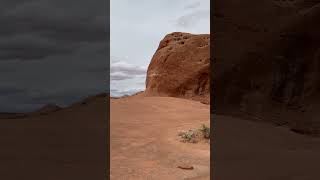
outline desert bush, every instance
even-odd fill
[[[209,139],[210,139],[210,127],[209,127],[204,124],[203,123],[200,129],[200,131],[201,131],[204,138]]]
[[[185,132],[180,132],[178,135],[181,137],[183,142],[190,142],[195,143],[197,142],[196,137],[196,133],[194,131],[190,130]]]
[[[179,136],[181,137],[181,141],[184,142],[196,143],[204,140],[205,139],[206,141],[210,140],[210,128],[204,124],[203,124],[200,129],[195,129],[191,130],[191,129],[187,131],[182,131],[178,133],[178,137]]]

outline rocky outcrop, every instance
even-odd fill
[[[152,59],[147,72],[146,85],[146,89],[145,93],[148,95],[164,96],[181,97],[200,101],[206,103],[210,103],[210,39],[210,35],[206,34],[199,35],[195,35],[187,33],[174,32],[165,36],[165,38],[161,41],[157,50]]]

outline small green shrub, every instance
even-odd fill
[[[203,139],[210,140],[210,128],[204,124],[203,123],[200,129],[189,130],[187,131],[182,131],[178,133],[178,137],[179,136],[181,137],[181,141],[184,142],[196,143],[202,141]]]
[[[197,142],[195,138],[196,138],[196,134],[191,130],[185,132],[181,132],[180,131],[179,136],[181,136],[183,142],[188,142],[195,143]]]
[[[210,128],[204,124],[203,123],[200,129],[200,131],[201,131],[204,138],[209,139],[210,139]]]

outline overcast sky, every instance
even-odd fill
[[[109,58],[107,51],[108,47],[107,40],[109,28],[105,25],[109,23],[108,10],[108,1],[101,0],[1,0],[0,5],[0,107],[0,112],[20,112],[31,111],[50,103],[64,106],[82,99],[88,96],[107,91],[108,87],[107,79]]]
[[[177,31],[201,34],[210,32],[210,0],[124,0],[111,0],[111,22],[110,26],[111,34],[111,72],[110,76],[111,82],[111,96],[120,96],[126,94],[130,94],[145,89],[145,77],[147,68],[152,56],[157,48],[160,41],[166,34]]]
[[[147,67],[161,39],[168,33],[175,31],[182,31],[194,33],[209,33],[209,0],[111,0],[111,17],[108,16],[108,1],[103,0],[0,0],[0,112],[21,112],[32,111],[48,104],[56,104],[62,106],[67,106],[84,98],[99,93],[108,91],[108,76],[110,72],[111,86],[111,94],[116,95],[130,94],[144,88],[145,75]],[[108,52],[109,17],[111,29],[111,60]],[[111,73],[108,66],[109,61],[111,65]]]

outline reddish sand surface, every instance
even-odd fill
[[[203,124],[209,125],[209,121],[210,115],[209,106],[196,101],[189,100],[170,97],[146,97],[142,94],[116,99],[111,99],[110,110],[111,108],[111,150],[111,172],[110,176],[112,180],[177,180],[181,179],[198,180],[210,179],[210,144],[205,142],[194,143],[186,143],[180,142],[178,132],[182,130],[197,129]],[[187,170],[176,168],[180,165],[184,165],[193,166],[193,170]]]
[[[22,180],[26,179],[39,180],[93,180],[104,179],[105,175],[107,161],[106,146],[107,139],[106,122],[108,114],[106,110],[108,106],[105,95],[91,98],[86,100],[81,103],[77,103],[67,108],[61,109],[57,111],[47,111],[52,108],[49,108],[44,111],[27,114],[8,114],[0,115],[0,180]]]
[[[287,128],[273,125],[268,123],[256,122],[225,116],[219,116],[213,115],[214,123],[214,150],[213,156],[214,160],[213,167],[213,177],[217,180],[319,180],[320,174],[319,170],[320,154],[320,139],[302,135],[292,132]]]

